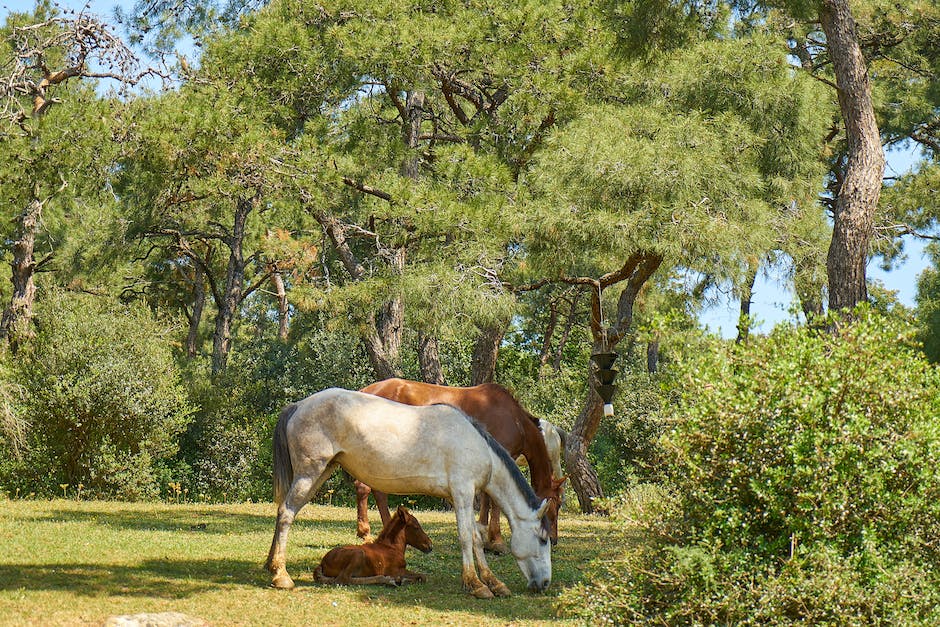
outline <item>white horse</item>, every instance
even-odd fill
[[[418,407],[405,405],[367,394],[332,387],[286,407],[281,413],[274,435],[274,480],[277,522],[267,562],[274,588],[291,588],[295,585],[286,571],[286,542],[289,529],[298,511],[309,501],[338,465],[357,479],[385,493],[418,494],[447,498],[453,503],[462,555],[462,583],[476,597],[510,596],[510,591],[487,566],[481,537],[474,522],[473,501],[476,492],[486,492],[506,513],[512,529],[510,548],[532,591],[543,591],[551,582],[551,552],[545,514],[549,502],[540,502],[509,455],[476,421],[450,405]],[[478,578],[473,558],[481,571]]]

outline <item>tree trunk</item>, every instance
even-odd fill
[[[756,263],[749,264],[748,272],[741,289],[739,319],[737,326],[737,332],[736,343],[746,343],[748,338],[752,322],[750,315],[753,293],[753,288],[756,281],[757,271],[758,267]]]
[[[32,323],[33,307],[36,291],[34,280],[35,269],[34,246],[41,219],[42,203],[35,196],[16,220],[16,239],[13,245],[13,259],[11,263],[13,292],[11,299],[0,321],[0,335],[8,340],[11,351],[15,353],[21,344],[33,335]]]
[[[196,356],[198,351],[198,332],[204,310],[206,296],[205,273],[203,266],[199,263],[194,263],[193,296],[193,306],[192,311],[189,316],[189,326],[186,343],[186,349],[188,358],[193,360]]]
[[[875,213],[880,195],[885,159],[873,106],[867,66],[857,39],[856,26],[847,0],[823,0],[819,20],[825,35],[838,89],[838,98],[847,137],[847,163],[842,183],[835,202],[833,235],[827,258],[830,310],[851,308],[867,299],[866,269]]]
[[[588,458],[588,449],[596,434],[602,415],[602,401],[591,385],[582,409],[566,439],[564,452],[566,467],[571,485],[578,499],[582,513],[595,513],[594,501],[598,498],[603,498],[604,494],[599,479]]]
[[[647,344],[647,372],[654,375],[658,370],[658,366],[660,355],[659,347],[660,343],[659,339],[652,339]]]
[[[604,352],[612,350],[633,331],[632,324],[634,307],[641,290],[664,260],[659,254],[640,250],[630,257],[619,270],[609,273],[598,279],[591,293],[591,316],[590,325],[593,341],[593,352]],[[577,495],[582,512],[589,514],[595,512],[594,499],[603,497],[603,492],[597,476],[587,456],[588,449],[596,434],[602,415],[602,402],[593,385],[595,375],[592,370],[589,377],[592,383],[583,407],[566,441],[565,456],[571,485]],[[623,281],[627,282],[619,297],[615,319],[608,327],[604,325],[601,296],[602,290]]]
[[[549,303],[549,318],[543,335],[543,339],[539,362],[540,364],[540,372],[548,363],[551,357],[551,349],[554,332],[557,325],[558,317],[558,302],[552,298]]]
[[[224,372],[231,346],[231,329],[243,294],[245,265],[243,249],[247,219],[257,199],[238,199],[236,206],[232,232],[223,238],[230,251],[223,292],[216,301],[218,310],[213,340],[212,375],[216,376]]]
[[[577,310],[583,291],[580,286],[572,295],[571,306],[566,321],[564,329],[557,345],[553,362],[553,369],[558,373],[561,369],[561,364],[565,347],[567,343],[576,320]]]
[[[479,328],[479,334],[475,339],[471,368],[471,385],[477,385],[494,381],[499,347],[509,322],[496,322]]]
[[[405,114],[402,127],[402,137],[405,145],[408,149],[408,153],[400,168],[402,176],[415,180],[419,179],[421,156],[417,150],[420,145],[420,137],[422,124],[424,120],[425,96],[424,92],[418,91],[412,91],[407,94],[405,106]]]
[[[435,336],[427,334],[423,332],[418,332],[418,356],[423,382],[439,385],[445,385],[445,380],[440,359],[438,340]]]
[[[289,307],[286,289],[282,274],[275,270],[272,274],[272,280],[278,305],[278,339],[282,342],[287,342],[289,331]]]

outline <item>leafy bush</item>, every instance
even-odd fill
[[[37,307],[38,333],[34,341],[19,355],[12,374],[24,391],[23,413],[31,421],[26,438],[26,452],[21,463],[4,469],[3,484],[8,491],[33,492],[46,495],[62,494],[61,484],[75,491],[80,483],[89,495],[134,499],[156,495],[154,465],[176,453],[177,437],[193,414],[165,339],[167,331],[144,307],[126,307],[105,299],[87,295],[55,293],[42,300]]]
[[[913,328],[897,318],[877,316],[861,310],[858,321],[841,329],[838,336],[807,329],[779,328],[771,336],[744,347],[720,343],[678,365],[672,385],[682,392],[662,442],[673,505],[628,526],[634,534],[619,563],[621,582],[599,589],[589,584],[566,601],[609,615],[615,622],[661,618],[670,623],[748,623],[919,624],[937,620],[940,601],[940,377],[912,341]]]

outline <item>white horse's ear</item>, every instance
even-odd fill
[[[542,519],[545,515],[549,506],[549,500],[544,498],[537,512],[537,518]]]

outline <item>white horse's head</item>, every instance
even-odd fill
[[[520,518],[517,522],[517,528],[513,528],[510,544],[511,551],[526,579],[528,589],[535,592],[544,591],[550,584],[552,575],[551,560],[551,546],[549,540],[549,534],[542,522],[549,505],[548,500],[543,500],[539,508],[531,517]]]

